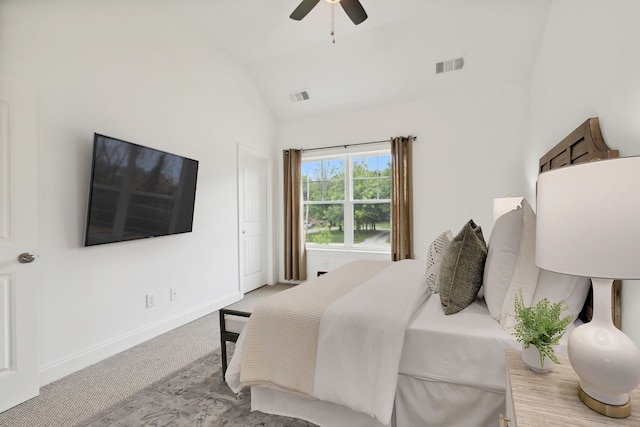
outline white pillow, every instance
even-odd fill
[[[552,303],[565,300],[568,310],[562,313],[563,318],[568,314],[572,314],[572,323],[578,317],[583,307],[589,291],[591,283],[590,279],[586,277],[574,276],[557,273],[542,269],[540,269],[537,286],[533,297],[532,304],[534,304],[546,297]]]
[[[536,289],[540,270],[535,263],[536,216],[531,207],[524,198],[522,202],[523,218],[523,225],[519,253],[515,270],[503,302],[500,326],[505,329],[513,327],[515,323],[515,297],[519,290],[522,289],[523,302],[525,306],[530,306]]]
[[[431,293],[438,293],[438,282],[437,280],[444,252],[452,240],[453,238],[451,231],[447,230],[439,235],[430,245],[427,253],[425,277],[427,286]]]
[[[512,279],[519,253],[523,224],[523,211],[520,206],[515,210],[511,211],[499,217],[496,221],[492,230],[488,246],[488,251],[483,278],[483,286],[484,298],[490,313],[493,318],[499,321],[501,317],[503,302]]]

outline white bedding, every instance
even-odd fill
[[[522,344],[517,342],[510,329],[502,329],[497,321],[491,317],[483,299],[478,298],[469,306],[455,315],[444,315],[438,295],[433,294],[408,327],[405,338],[399,373],[421,379],[425,379],[480,388],[505,393],[505,350],[510,349],[520,349]],[[557,354],[566,355],[567,332],[557,350]]]
[[[444,315],[438,295],[434,295],[427,301],[407,330],[399,373],[414,377],[476,387],[504,392],[505,388],[504,363],[498,363],[505,358],[505,350],[510,348],[517,349],[521,346],[508,330],[501,329],[497,321],[491,317],[483,300],[479,299],[463,310],[453,315]]]
[[[405,333],[412,315],[427,295],[423,264],[414,260],[405,260],[390,264],[374,277],[366,281],[328,305],[322,313],[318,335],[317,353],[313,378],[313,392],[309,397],[346,406],[376,419],[386,426],[391,421],[398,371]],[[226,377],[233,390],[238,390],[244,384],[244,374],[238,371],[245,368],[245,347],[250,348],[241,334]],[[280,390],[295,390],[288,383],[270,382],[278,376],[267,370],[262,378],[262,373],[248,385],[259,385]],[[251,331],[252,322],[257,318],[254,312],[245,330]],[[259,354],[252,354],[251,359],[260,359]],[[280,300],[289,291],[278,294]],[[292,348],[280,342],[280,348]],[[313,286],[323,286],[319,281]],[[267,299],[265,305],[272,309]],[[245,331],[242,335],[252,336]],[[304,389],[297,388],[298,394]]]
[[[385,424],[390,423],[397,380],[397,375],[405,333],[411,317],[427,296],[427,287],[424,277],[424,264],[414,260],[404,260],[393,263],[366,284],[355,289],[328,307],[321,319],[314,396],[319,399],[352,407],[378,419]]]
[[[483,299],[479,298],[467,308],[453,315],[445,316],[442,311],[438,295],[433,295],[424,305],[408,328],[405,339],[395,403],[395,427],[425,426],[434,427],[489,427],[497,425],[498,415],[505,412],[505,390],[506,378],[505,351],[510,348],[520,349],[521,345],[511,334],[511,330],[502,329],[497,321],[491,317]],[[567,332],[556,352],[561,355],[566,355]]]
[[[252,385],[252,409],[306,420],[322,426],[411,427],[417,425],[445,427],[466,427],[472,419],[474,426],[494,426],[505,402],[505,353],[507,349],[519,349],[522,345],[492,317],[483,299],[479,297],[468,307],[453,315],[444,315],[438,294],[428,295],[422,261],[405,260],[384,266],[375,274],[374,265],[359,261],[300,286],[288,298],[283,291],[278,298],[287,297],[277,304],[266,304],[265,309],[287,320],[274,330],[258,329],[257,337],[278,357],[266,358],[262,351],[252,351],[251,360],[268,364],[287,371],[288,377],[295,377],[295,366],[303,365],[310,379],[309,388],[295,388],[288,384],[272,380],[279,375],[268,372],[267,378],[243,384],[240,379],[245,365],[244,347],[248,328],[241,335],[226,375],[227,382],[236,392],[244,385]],[[307,298],[305,288],[309,288],[314,300],[310,310],[301,305]],[[566,355],[567,332],[556,353]],[[294,343],[288,343],[284,328],[297,338]],[[261,328],[269,321],[263,317],[255,326]],[[292,351],[300,346],[309,354]],[[259,317],[255,311],[248,324]],[[316,320],[302,326],[311,317]],[[358,270],[366,272],[364,276],[357,274]]]
[[[453,315],[445,316],[440,305],[439,295],[433,294],[419,309],[406,330],[395,395],[394,414],[391,424],[384,424],[342,406],[318,400],[312,401],[272,390],[261,388],[252,388],[252,408],[260,411],[303,419],[322,426],[380,427],[384,425],[392,425],[398,427],[430,426],[447,427],[467,427],[472,419],[475,427],[497,425],[497,415],[505,410],[505,351],[509,348],[520,348],[521,344],[517,342],[508,330],[501,329],[498,322],[490,316],[483,300],[479,299],[462,311]],[[557,354],[566,354],[566,335]]]

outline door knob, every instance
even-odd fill
[[[18,257],[18,261],[21,263],[30,263],[34,261],[36,257],[32,254],[28,253],[24,252],[26,253],[21,253]]]

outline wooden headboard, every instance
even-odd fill
[[[550,170],[579,163],[619,157],[619,150],[612,150],[607,147],[602,137],[598,118],[589,118],[547,153],[540,158],[539,167],[539,172]],[[614,324],[620,329],[621,325],[621,281],[615,280],[612,289],[612,315]],[[583,321],[590,321],[593,310],[592,291],[590,290],[589,295],[580,316]]]

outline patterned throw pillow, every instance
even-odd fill
[[[451,231],[447,230],[439,235],[430,245],[427,253],[425,279],[430,293],[438,293],[438,284],[437,279],[444,253],[453,238]]]
[[[484,266],[487,254],[487,247],[480,227],[470,220],[454,238],[445,252],[439,274],[439,288],[441,303],[445,314],[454,314],[470,305],[475,299],[482,285]]]

